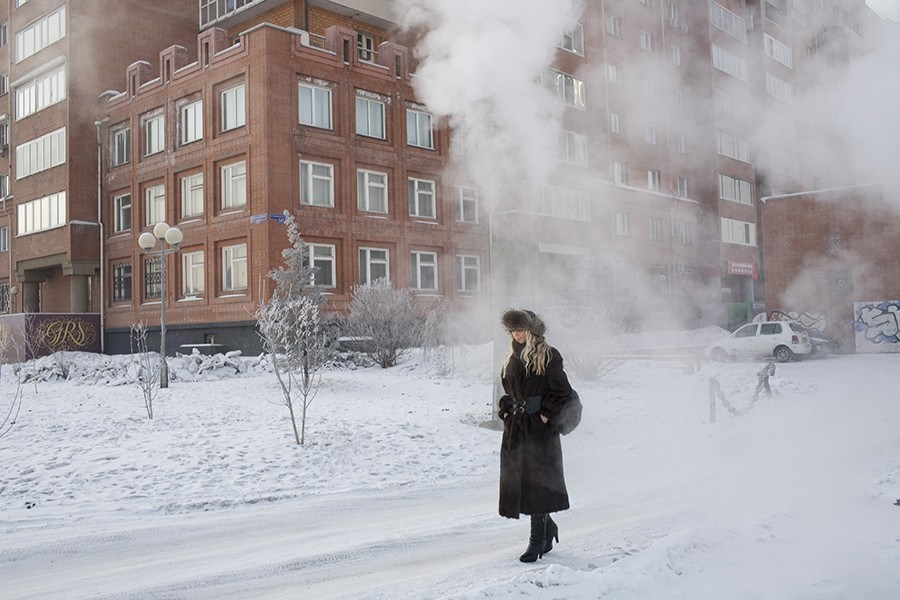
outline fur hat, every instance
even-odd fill
[[[546,327],[542,319],[532,311],[523,309],[508,309],[503,314],[501,318],[501,323],[504,328],[508,330],[526,330],[539,337],[543,337],[546,331]]]

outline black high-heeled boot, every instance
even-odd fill
[[[545,544],[546,532],[546,526],[548,515],[542,514],[540,515],[531,515],[531,527],[530,531],[529,544],[524,554],[520,556],[520,561],[528,563],[534,562],[542,556]]]
[[[545,532],[545,539],[542,554],[547,554],[553,549],[553,540],[555,537],[556,542],[559,543],[558,532],[558,526],[548,514]]]

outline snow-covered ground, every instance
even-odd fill
[[[532,566],[517,561],[527,542],[527,520],[507,520],[496,515],[499,432],[478,425],[490,416],[493,365],[490,345],[458,352],[453,375],[439,375],[416,353],[394,369],[365,368],[328,371],[310,413],[305,446],[296,447],[274,377],[256,368],[239,375],[188,382],[183,374],[157,399],[154,420],[148,420],[136,386],[46,381],[26,384],[17,423],[0,441],[0,598],[165,598],[453,599],[511,598],[648,600],[657,598],[712,599],[890,599],[900,597],[900,428],[900,399],[896,384],[900,355],[850,355],[777,365],[772,397],[750,402],[762,361],[703,366],[698,373],[666,360],[628,362],[602,382],[573,381],[586,406],[582,427],[562,441],[572,509],[558,515],[560,544]],[[718,404],[715,423],[710,422],[709,377],[716,377],[737,415]],[[5,415],[13,391],[11,373],[5,365],[0,386],[0,411]],[[102,370],[91,358],[75,357],[82,373]]]

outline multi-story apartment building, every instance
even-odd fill
[[[143,2],[124,0],[110,8],[100,3],[39,0],[11,0],[0,5],[0,211],[0,305],[5,312],[100,312],[100,294],[97,286],[102,233],[98,216],[97,120],[100,116],[98,95],[117,84],[127,64],[157,49],[161,31],[173,41],[195,37],[196,9],[183,3],[166,10]]]
[[[280,216],[285,210],[296,217],[333,310],[346,308],[353,286],[384,276],[422,296],[436,296],[462,307],[494,294],[545,306],[609,301],[635,314],[672,312],[686,321],[724,322],[727,307],[737,308],[738,321],[764,300],[759,197],[814,188],[827,176],[805,159],[796,117],[804,91],[827,79],[831,61],[863,48],[859,17],[867,11],[863,0],[608,0],[585,3],[581,20],[561,36],[554,62],[535,77],[566,106],[552,176],[547,185],[522,198],[505,198],[495,189],[479,189],[466,165],[485,158],[457,152],[448,125],[415,97],[416,61],[397,33],[392,1],[197,0],[175,18],[147,7],[89,18],[85,7],[31,0],[11,8],[0,42],[22,34],[24,47],[46,39],[49,47],[30,60],[7,52],[9,99],[30,84],[50,91],[60,63],[97,66],[62,83],[67,98],[34,116],[13,117],[20,103],[10,101],[7,117],[11,164],[7,223],[8,283],[21,288],[11,310],[102,312],[111,351],[126,349],[129,324],[158,322],[159,302],[166,302],[172,349],[183,343],[219,342],[231,347],[254,348],[252,314],[267,292],[267,272],[279,264],[286,238]],[[163,300],[159,258],[138,248],[137,236],[163,220],[184,230],[180,251],[165,258],[169,284]],[[491,271],[500,263],[540,268],[542,293],[512,289]],[[50,36],[51,23],[65,24],[63,38]],[[103,251],[96,248],[98,221],[102,224]],[[128,49],[86,43],[100,38]]]

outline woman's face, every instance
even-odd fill
[[[514,330],[510,330],[510,334],[515,342],[519,344],[524,344],[526,339],[526,330],[522,329],[516,329]]]

